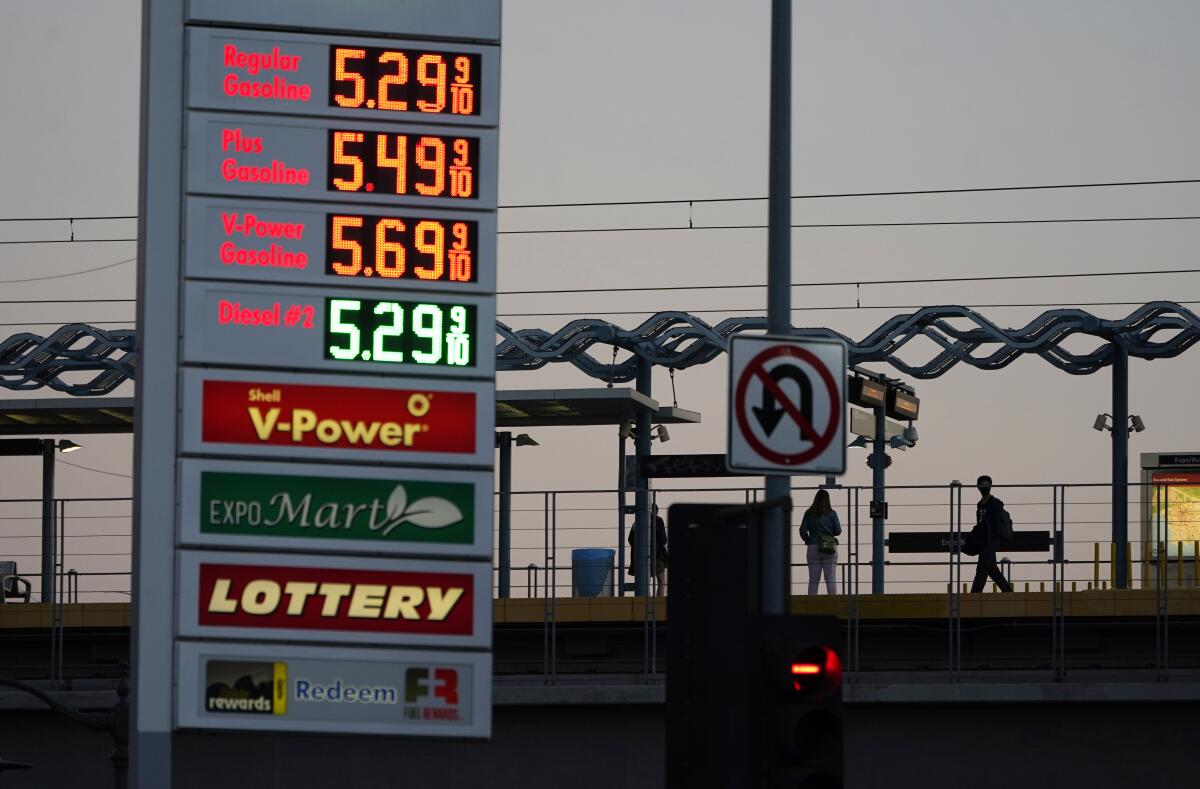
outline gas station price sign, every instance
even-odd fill
[[[173,730],[224,727],[251,710],[265,730],[488,736],[491,674],[491,480],[495,409],[495,319],[500,0],[353,0],[151,0],[144,9],[139,237],[140,383],[137,428],[135,563],[135,752],[139,788],[170,785]],[[287,534],[250,529],[260,553],[250,555],[236,530],[185,536],[180,475],[199,461],[228,483],[232,511],[288,496]],[[397,531],[382,552],[330,531],[315,541],[303,528],[327,528],[336,509],[370,541],[374,524]],[[221,758],[227,734],[217,733],[204,754],[185,754],[176,771]],[[244,699],[239,688],[270,666],[269,698]],[[407,539],[404,530],[461,529],[425,539]],[[380,709],[359,715],[368,681]],[[417,714],[464,726],[407,725]],[[445,693],[426,693],[417,678],[431,676]],[[283,487],[267,495],[253,483],[268,477]],[[313,643],[280,651],[281,641]]]
[[[329,214],[326,254],[327,273],[344,277],[378,277],[391,280],[412,279],[427,281],[470,282],[477,280],[474,262],[477,258],[478,222],[341,214]]]
[[[412,48],[404,49],[373,47],[330,46],[330,106],[373,109],[385,112],[403,112],[414,111],[427,114],[449,114],[457,116],[479,115],[479,91],[480,55]]]
[[[359,286],[451,291],[461,293],[490,293],[495,287],[495,215],[489,212],[400,209],[347,210],[346,205],[251,201],[188,196],[184,252],[188,278],[257,280],[269,282]]]
[[[479,157],[479,139],[473,136],[392,134],[385,132],[329,130],[327,170],[329,190],[404,195],[411,193],[428,197],[447,197],[457,199],[469,199],[475,196],[476,170]]]
[[[186,362],[214,365],[252,365],[265,368],[342,372],[357,370],[368,373],[478,378],[494,374],[494,355],[485,341],[481,347],[480,327],[494,325],[494,299],[486,296],[455,296],[447,294],[407,294],[381,299],[380,292],[339,288],[334,295],[325,295],[320,289],[192,280],[185,285],[183,356]]]
[[[384,364],[409,363],[427,366],[473,367],[476,355],[476,310],[474,305],[403,301],[384,301],[338,298],[326,298],[327,315],[324,352],[327,359],[348,361],[361,360]]]
[[[498,47],[460,43],[432,45],[428,42],[350,37],[335,38],[264,31],[237,31],[195,28],[189,31],[189,105],[200,108],[309,115],[442,119],[455,124],[496,126],[498,119]]]
[[[303,118],[261,117],[191,112],[188,121],[187,176],[189,193],[229,195],[251,198],[272,197],[302,200],[346,200],[419,206],[494,209],[496,201],[495,163],[498,151],[496,129],[454,130],[444,126],[386,123],[342,123]]]

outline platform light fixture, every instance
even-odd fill
[[[1093,429],[1102,432],[1106,431],[1112,432],[1115,426],[1111,423],[1112,417],[1110,414],[1104,413],[1097,416],[1093,424]],[[1129,415],[1128,435],[1137,432],[1143,432],[1146,428],[1145,423],[1139,415]]]

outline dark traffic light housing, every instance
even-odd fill
[[[832,789],[843,786],[843,729],[841,695],[842,674],[840,621],[832,617],[762,616],[757,618],[760,678],[755,718],[760,727],[757,762],[762,772],[762,786],[798,789]]]

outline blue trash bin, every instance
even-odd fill
[[[572,563],[572,596],[577,597],[590,597],[613,596],[613,584],[615,551],[611,549],[590,548],[572,549],[571,559]]]

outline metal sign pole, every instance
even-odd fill
[[[790,194],[791,58],[791,0],[772,0],[769,151],[768,253],[768,333],[785,337],[791,333],[790,308]],[[764,614],[784,614],[789,584],[790,559],[788,525],[785,521],[785,508],[771,508],[764,512],[762,547],[762,610]],[[765,499],[769,501],[790,496],[790,476],[768,475],[765,482]]]

